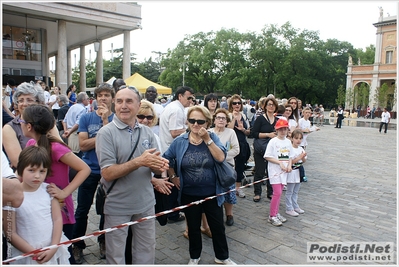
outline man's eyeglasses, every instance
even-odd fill
[[[189,123],[194,125],[196,122],[198,125],[202,125],[206,123],[206,120],[202,120],[188,119],[188,121]]]
[[[186,98],[188,99],[186,100],[191,100],[195,99],[191,96]]]
[[[241,102],[232,102],[232,105],[241,105]]]
[[[222,121],[226,120],[226,117],[220,117],[218,116],[214,118],[217,120],[224,120]]]
[[[146,116],[141,114],[136,116],[138,117],[137,118],[141,119],[139,120],[144,120],[146,118],[148,120],[152,120],[155,118],[153,117],[155,116],[151,115]]]

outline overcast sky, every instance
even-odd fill
[[[384,17],[398,15],[398,1],[282,1],[163,1],[138,1],[142,12],[142,30],[131,31],[131,53],[135,53],[138,63],[151,57],[155,60],[158,56],[151,51],[167,52],[168,48],[173,49],[183,39],[186,34],[194,34],[201,32],[217,31],[223,28],[229,29],[234,28],[243,33],[249,31],[259,33],[266,24],[276,24],[280,26],[289,21],[294,28],[318,31],[321,39],[325,40],[334,38],[340,41],[347,41],[357,48],[365,48],[376,41],[376,29],[372,24],[378,22],[379,14],[379,7],[383,7]],[[106,51],[111,49],[112,42],[114,49],[123,47],[123,37],[121,35],[116,37],[103,41],[103,55],[106,60],[112,56]],[[86,50],[90,49],[95,50],[89,45]]]

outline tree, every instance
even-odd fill
[[[366,48],[364,52],[363,49],[356,49],[355,57],[354,58],[354,62],[358,62],[358,59],[360,59],[362,65],[370,65],[374,63],[375,55],[375,46],[372,44]]]
[[[385,83],[380,87],[379,87],[376,89],[375,100],[377,103],[379,107],[386,107],[387,105],[388,96],[389,86]]]
[[[338,106],[344,106],[345,101],[350,98],[351,92],[351,88],[348,88],[347,92],[345,92],[344,86],[340,85],[337,90],[337,98],[335,100],[335,104]],[[347,97],[348,94],[348,99]]]

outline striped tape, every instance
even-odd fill
[[[94,237],[110,232],[129,226],[164,215],[168,214],[173,212],[180,211],[186,208],[194,205],[198,205],[204,202],[229,193],[237,190],[235,188],[228,191],[212,196],[184,205],[179,206],[172,209],[160,212],[153,215],[141,218],[139,220],[127,222],[113,227],[94,232],[90,234],[76,238],[63,242],[34,250],[6,260],[2,262],[4,264],[12,262],[31,256],[38,253],[63,246],[68,246],[73,243]],[[270,178],[265,178],[255,182],[247,184],[244,186],[238,187],[241,189],[267,180]],[[297,169],[299,166],[293,166],[292,169]],[[274,175],[277,176],[284,172],[282,172]]]

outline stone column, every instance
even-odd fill
[[[123,80],[124,80],[130,77],[131,75],[130,52],[130,31],[124,31],[124,38],[123,57]]]
[[[85,47],[86,46],[82,45],[80,47],[80,92],[85,92],[86,90],[86,71],[85,66],[86,68],[85,61]]]
[[[61,87],[61,92],[66,95],[67,85],[67,38],[66,25],[66,21],[62,20],[59,20],[58,23],[58,53],[56,63],[56,76],[57,86]]]
[[[103,82],[104,82],[103,75],[103,61],[102,44],[102,40],[99,40],[100,45],[99,50],[97,53],[96,62],[96,86]]]
[[[72,74],[71,57],[71,50],[68,50],[67,53],[67,82],[68,86],[72,84]]]
[[[47,36],[47,31],[46,29],[42,29],[41,34],[42,32],[42,39],[41,43],[42,45],[42,49],[41,62],[42,62],[41,66],[42,70],[42,75],[47,77],[46,78],[44,81],[49,87],[50,78],[49,61],[48,55]],[[45,41],[42,40],[47,40]]]

